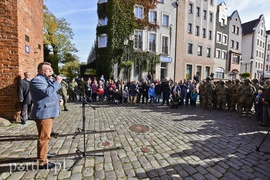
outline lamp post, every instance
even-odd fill
[[[129,40],[130,39],[126,38],[124,40],[124,45],[125,49],[127,52],[127,57],[126,61],[129,61]],[[128,82],[129,80],[129,66],[127,69],[127,74],[128,72],[127,77]]]

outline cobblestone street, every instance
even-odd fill
[[[27,163],[12,163],[0,164],[0,179],[106,179],[110,180],[117,179],[221,179],[235,180],[240,179],[260,179],[265,180],[270,179],[270,153],[270,136],[265,140],[258,153],[255,149],[266,135],[268,128],[259,126],[254,116],[250,117],[241,117],[235,112],[213,111],[205,111],[198,107],[181,107],[177,109],[172,109],[166,106],[148,106],[144,105],[136,106],[113,104],[91,104],[97,109],[95,110],[86,105],[86,130],[104,131],[115,130],[114,132],[87,134],[86,139],[86,151],[120,147],[120,149],[101,153],[94,154],[79,161],[72,170],[68,171],[75,161],[74,156],[54,158],[50,161],[58,164],[55,169],[45,170],[25,169]],[[82,105],[78,103],[68,103],[69,111],[62,111],[61,115],[55,119],[53,130],[61,134],[77,132],[77,128],[82,128]],[[36,156],[36,140],[12,141],[4,141],[0,140],[0,161],[6,158],[31,158]],[[78,148],[82,151],[84,146],[83,135],[79,135],[74,138],[70,136],[56,138],[52,137],[50,141],[49,152],[59,154],[75,153]],[[37,134],[35,123],[28,120],[26,125],[14,124],[8,127],[0,127],[1,136]]]

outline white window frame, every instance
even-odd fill
[[[202,56],[203,55],[202,50],[203,50],[203,46],[202,45],[198,45],[197,50],[197,56]]]
[[[139,19],[144,19],[144,7],[143,6],[135,5],[134,10],[134,16]]]
[[[161,40],[162,38],[162,48],[161,52],[164,54],[169,54],[169,37],[167,36],[162,35]]]
[[[143,48],[143,31],[141,30],[135,30],[134,33],[135,37],[134,38],[134,47],[135,49],[139,49],[142,50]]]
[[[155,11],[151,10],[150,12],[149,10],[149,22],[155,24],[157,23],[157,11]]]
[[[206,56],[207,58],[211,58],[211,48],[207,47],[206,52]]]
[[[162,26],[167,27],[169,27],[170,21],[170,16],[169,15],[164,13],[163,15],[162,13]]]
[[[103,34],[99,36],[98,37],[98,48],[102,48],[107,47],[108,38],[107,34]]]
[[[227,51],[222,50],[221,57],[223,60],[226,60]]]
[[[187,54],[193,54],[193,44],[192,43],[188,43],[187,50]]]
[[[223,33],[222,44],[227,45],[228,41],[228,37],[225,33],[224,35]]]
[[[217,33],[217,43],[221,44],[222,40],[222,33],[218,32]]]
[[[157,46],[157,34],[153,33],[149,33],[149,41],[148,50],[152,52],[156,52]]]
[[[220,49],[216,49],[216,58],[220,58],[221,56],[221,50]]]

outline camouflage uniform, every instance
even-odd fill
[[[204,79],[202,82],[201,80],[199,87],[198,86],[199,90],[199,94],[200,106],[203,107],[203,98],[204,100],[203,96],[206,94],[206,90],[203,85],[204,85],[205,81]]]
[[[239,113],[243,115],[243,110],[245,111],[246,115],[247,115],[249,111],[252,107],[253,103],[253,99],[252,99],[255,92],[254,89],[254,85],[253,87],[250,83],[250,80],[245,78],[244,83],[240,89],[242,91],[240,91],[239,108]]]
[[[220,109],[225,110],[226,106],[227,98],[227,92],[228,88],[225,84],[224,86],[225,83],[222,80],[218,83],[220,84],[216,87],[215,91],[217,95],[217,109]]]
[[[203,85],[203,87],[205,91],[202,98],[204,99],[202,99],[203,103],[203,107],[205,110],[206,106],[210,111],[212,109],[213,93],[215,88],[214,84],[210,82],[210,78],[208,77],[207,76],[206,81]]]
[[[238,110],[238,104],[239,94],[240,96],[239,91],[240,86],[239,82],[240,83],[239,79],[237,79],[233,82],[235,83],[231,85],[230,88],[231,95],[230,98],[230,110],[232,111],[236,110],[235,109],[236,106]]]

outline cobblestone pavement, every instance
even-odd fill
[[[50,161],[57,163],[56,168],[49,170],[37,170],[26,163],[9,163],[0,165],[0,179],[101,179],[187,179],[226,179],[230,180],[245,179],[270,179],[270,153],[270,135],[261,147],[259,153],[255,150],[267,133],[268,129],[264,127],[260,127],[254,117],[239,117],[236,112],[211,111],[204,111],[199,108],[183,107],[172,109],[166,106],[147,106],[143,105],[137,106],[109,104],[93,104],[95,111],[87,105],[85,115],[86,129],[99,131],[108,130],[115,130],[115,132],[88,134],[86,138],[86,147],[87,151],[117,147],[122,149],[100,153],[84,158],[77,163],[72,170],[68,171],[75,161],[74,156],[63,158],[55,158]],[[0,159],[7,158],[36,157],[36,140],[31,140],[23,141],[0,141]],[[78,127],[82,128],[82,104],[69,104],[70,112],[63,111],[54,124],[54,131],[63,134],[76,132]],[[50,153],[64,154],[76,152],[77,148],[83,151],[83,136],[79,135],[74,138],[72,136],[51,138],[50,143]],[[8,127],[0,127],[0,135],[37,134],[34,121],[28,121],[26,125],[14,124]],[[137,127],[138,132],[131,131],[130,127],[136,125],[144,125],[150,129],[142,134]]]

